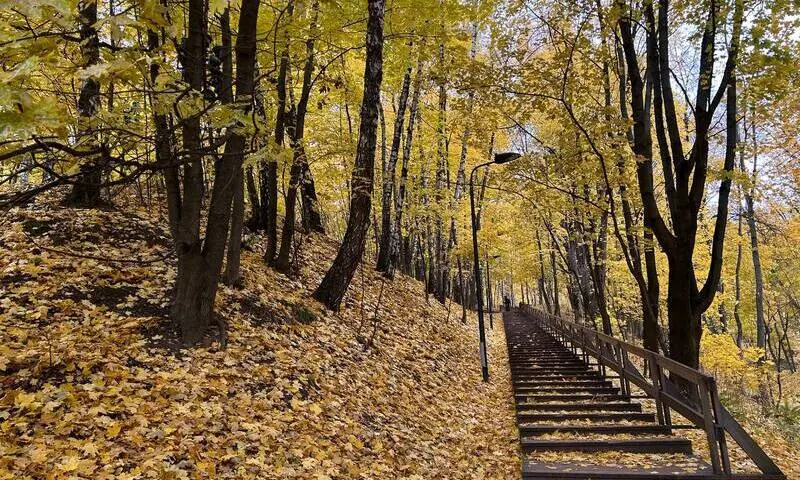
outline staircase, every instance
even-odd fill
[[[672,435],[672,428],[661,413],[646,411],[642,402],[646,396],[630,394],[630,386],[617,376],[605,375],[606,369],[601,364],[587,362],[588,356],[578,355],[574,349],[569,349],[523,311],[517,310],[504,313],[504,320],[522,450],[526,455],[522,470],[523,479],[700,479],[732,478],[741,479],[784,479],[782,474],[765,475],[760,473],[740,475],[715,474],[711,465],[694,455],[691,440]],[[632,464],[608,460],[621,455],[634,458]]]

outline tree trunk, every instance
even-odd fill
[[[191,344],[200,339],[212,318],[218,279],[222,265],[228,233],[236,174],[241,168],[246,138],[234,132],[226,143],[223,159],[217,162],[204,241],[200,237],[200,219],[203,189],[201,125],[199,116],[186,119],[183,129],[183,141],[189,161],[184,170],[183,201],[179,212],[171,212],[170,216],[178,218],[180,223],[175,227],[178,256],[178,270],[172,312],[172,316],[180,326],[184,343]],[[237,98],[248,100],[245,108],[249,108],[254,84],[256,29],[259,0],[246,0],[242,3],[236,48],[236,74]],[[185,79],[196,95],[202,90],[205,68],[205,29],[206,25],[205,2],[198,0],[189,0],[189,34],[186,44],[186,58]]]
[[[289,132],[293,150],[293,162],[290,172],[290,180],[286,195],[286,208],[279,252],[275,264],[277,270],[288,274],[291,266],[290,256],[295,226],[297,192],[303,174],[308,168],[305,146],[303,144],[305,119],[312,86],[312,76],[314,68],[314,42],[320,2],[316,1],[312,5],[312,18],[308,38],[306,42],[306,60],[303,72],[303,82],[300,99],[296,108],[292,107],[289,124]]]
[[[467,324],[467,308],[469,301],[467,294],[467,291],[465,283],[463,270],[461,257],[460,254],[457,258],[458,277],[459,283],[458,282],[459,292],[459,301],[462,307],[462,316],[461,320],[463,324]]]
[[[316,191],[315,182],[306,156],[303,165],[303,171],[301,177],[300,188],[302,201],[303,225],[307,231],[323,234],[326,232],[322,219],[322,215]]]
[[[645,295],[642,295],[643,305],[643,313],[642,317],[643,327],[643,347],[654,352],[659,352],[660,338],[659,316],[660,300],[660,288],[655,254],[654,241],[652,233],[648,226],[648,222],[645,219],[644,246],[644,250],[647,290]]]
[[[261,205],[258,187],[257,189],[253,167],[249,165],[244,172],[248,199],[250,204],[251,215],[247,222],[248,228],[252,231],[264,230],[264,222],[263,217],[264,211]]]
[[[401,250],[408,252],[407,248],[401,249],[403,215],[406,196],[406,187],[413,141],[413,134],[416,122],[420,121],[419,103],[422,79],[421,75],[422,69],[422,57],[420,54],[417,64],[417,70],[415,74],[412,99],[409,111],[409,119],[403,149],[403,156],[398,189],[395,195],[395,214],[390,249],[390,259],[391,269],[402,263],[400,259],[404,258],[405,272],[409,273],[410,262],[408,262],[410,255],[401,255]]]
[[[225,284],[232,286],[238,286],[241,282],[241,271],[240,267],[242,234],[244,211],[244,200],[242,167],[239,163],[234,174],[233,186],[234,190],[230,232],[228,243],[226,268],[223,275]],[[219,99],[222,103],[232,103],[234,99],[232,87],[233,74],[232,45],[229,10],[226,8],[220,20],[222,35],[222,75],[220,88]]]
[[[437,160],[435,178],[435,206],[436,204],[434,227],[433,254],[429,271],[433,274],[433,278],[429,279],[431,286],[430,290],[441,303],[445,302],[444,285],[448,268],[447,264],[448,260],[445,254],[446,244],[444,237],[444,194],[447,188],[448,161],[446,123],[447,93],[447,86],[445,70],[445,47],[443,42],[439,44],[439,68],[437,72],[437,80],[439,84],[438,111],[436,131],[437,141]]]
[[[234,175],[233,185],[234,191],[232,211],[230,236],[227,253],[227,261],[224,275],[225,279],[225,284],[231,286],[239,286],[242,280],[241,269],[241,252],[244,217],[244,196],[243,173],[241,165],[239,165]]]
[[[183,168],[182,187],[178,192],[168,192],[168,194],[183,195],[179,211],[174,215],[180,222],[176,229],[177,235],[175,242],[178,255],[175,295],[172,306],[172,317],[180,327],[182,338],[185,344],[193,344],[203,336],[211,315],[210,304],[206,299],[209,289],[215,289],[216,285],[208,286],[206,275],[207,270],[202,253],[202,240],[200,236],[200,216],[203,192],[203,181],[201,129],[200,117],[194,116],[184,120],[182,128],[183,149],[187,151],[187,162]],[[203,0],[190,0],[188,7],[188,35],[185,45],[185,59],[183,67],[184,79],[196,96],[201,94],[205,73],[205,29],[206,25],[205,6]],[[168,188],[176,186],[168,183]]]
[[[392,198],[395,188],[395,174],[403,128],[406,106],[410,88],[411,78],[411,66],[406,71],[404,76],[396,114],[392,142],[388,161],[383,170],[383,181],[380,244],[377,263],[377,269],[390,276],[392,275],[391,248],[391,242],[393,237],[391,216]]]
[[[266,244],[266,249],[264,257],[268,265],[274,266],[278,247],[277,226],[277,214],[278,192],[277,184],[278,170],[277,160],[273,158],[261,166],[260,171],[261,193],[261,208],[265,210],[264,217]],[[279,149],[283,147],[285,135],[286,109],[286,81],[289,64],[289,34],[285,31],[284,48],[281,55],[276,84],[276,89],[278,101],[274,134],[275,146]],[[288,0],[286,18],[292,18],[294,7],[294,0]]]
[[[338,309],[359,263],[362,259],[370,220],[371,201],[373,186],[375,151],[383,60],[383,28],[385,0],[368,0],[369,15],[367,23],[366,44],[367,48],[364,78],[364,93],[362,103],[358,147],[352,175],[352,194],[348,223],[342,244],[332,265],[314,294],[317,299],[333,310]]]
[[[539,295],[541,300],[540,304],[544,305],[548,313],[553,313],[553,311],[547,290],[547,285],[545,275],[544,258],[539,230],[537,228],[536,235],[538,256],[540,265],[540,276],[538,281],[539,289]]]
[[[764,306],[764,283],[760,256],[758,236],[756,226],[754,208],[754,196],[757,173],[758,148],[755,127],[753,127],[753,169],[750,178],[750,185],[744,191],[744,196],[746,208],[746,217],[750,241],[754,273],[755,290],[757,347],[763,350],[766,346],[766,334]],[[740,155],[740,168],[744,174],[746,171],[743,155]]]
[[[102,201],[101,195],[102,173],[101,165],[95,160],[89,160],[80,166],[80,170],[70,193],[66,199],[67,204],[89,207],[98,206]],[[100,59],[99,42],[98,33],[95,26],[98,20],[96,0],[90,0],[79,3],[79,31],[81,42],[81,52],[86,68],[99,64]],[[88,119],[95,115],[99,107],[100,101],[100,85],[97,79],[89,76],[83,83],[78,100],[79,115],[84,119]],[[92,128],[88,128],[82,132],[81,136],[91,143],[94,142]]]
[[[699,365],[699,347],[702,330],[701,324],[702,312],[692,306],[694,295],[692,288],[695,280],[691,257],[686,254],[673,256],[669,260],[669,267],[667,301],[667,311],[669,322],[669,334],[670,358],[696,369]]]
[[[737,238],[737,257],[735,269],[735,299],[733,316],[736,324],[736,335],[735,340],[740,351],[743,347],[743,327],[740,313],[741,305],[741,270],[743,254],[742,241],[742,218],[743,214],[741,200],[741,185],[739,191],[740,197],[738,203]],[[743,149],[740,149],[740,156],[743,156]]]

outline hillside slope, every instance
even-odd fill
[[[240,289],[222,288],[217,302],[219,314],[228,324],[227,349],[221,349],[213,330],[204,345],[188,350],[179,349],[167,317],[169,292],[174,274],[165,222],[143,210],[68,210],[46,201],[4,215],[0,237],[0,420],[0,478],[296,478],[501,479],[518,477],[519,463],[504,340],[499,320],[489,337],[493,379],[489,385],[481,383],[474,317],[462,326],[457,304],[450,311],[433,300],[427,303],[420,283],[401,276],[385,284],[381,294],[381,276],[367,266],[354,279],[341,314],[326,311],[309,297],[335,253],[335,243],[321,238],[305,239],[295,279],[267,270],[259,257],[258,238],[247,239],[251,249],[243,253],[244,286]],[[374,345],[367,347],[379,297]]]

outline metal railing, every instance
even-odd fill
[[[719,398],[715,378],[664,356],[630,343],[625,342],[561,317],[534,309],[527,305],[520,305],[521,311],[532,317],[544,329],[588,363],[589,356],[595,358],[603,373],[607,367],[618,374],[623,395],[631,396],[631,383],[639,388],[655,401],[657,421],[669,430],[673,428],[671,410],[677,412],[706,433],[712,467],[715,474],[732,475],[726,435],[730,436],[764,474],[776,479],[785,478],[781,470],[723,406]],[[649,373],[647,377],[637,368],[631,357],[638,357]]]

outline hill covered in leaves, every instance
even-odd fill
[[[0,450],[0,478],[292,478],[315,479],[338,478],[514,478],[520,471],[504,341],[499,326],[489,335],[493,382],[482,384],[477,359],[477,332],[473,316],[463,326],[457,308],[426,301],[423,284],[401,276],[387,282],[369,266],[359,270],[340,314],[325,311],[309,297],[336,252],[334,242],[320,237],[306,237],[296,260],[297,274],[290,278],[263,266],[258,237],[248,238],[243,256],[244,283],[240,289],[224,287],[217,301],[219,324],[227,334],[212,331],[200,347],[182,350],[167,315],[174,272],[166,223],[145,209],[71,210],[45,200],[5,214],[0,235],[0,389]]]

